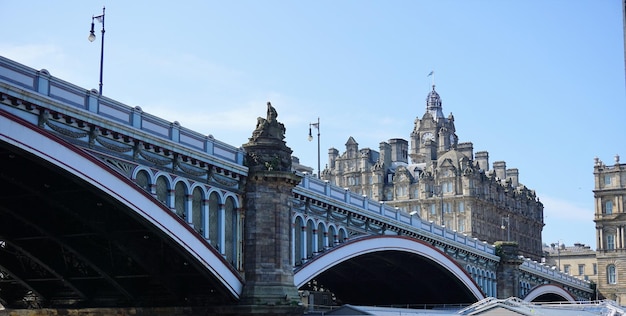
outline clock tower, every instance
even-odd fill
[[[411,134],[411,151],[410,156],[413,163],[429,163],[437,159],[438,155],[451,149],[456,147],[458,139],[455,133],[454,118],[451,113],[446,119],[443,114],[441,98],[435,89],[434,84],[426,99],[426,111],[420,120],[419,116],[415,120],[414,129]]]

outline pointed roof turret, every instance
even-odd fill
[[[435,86],[433,83],[432,87],[432,91],[430,91],[426,99],[426,112],[431,114],[431,115],[437,122],[441,118],[443,119],[444,117],[442,109],[442,103],[441,99],[439,95],[435,90]]]
[[[345,145],[348,146],[356,146],[354,145],[358,146],[358,144],[352,136],[350,136]]]

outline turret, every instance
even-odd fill
[[[353,137],[350,136],[348,140],[345,145],[346,145],[347,158],[355,158],[357,157],[358,149],[358,144]]]
[[[330,169],[334,169],[336,164],[335,163],[337,158],[339,154],[339,152],[338,150],[334,148],[330,148],[328,151],[329,163],[329,167]]]
[[[444,118],[442,107],[442,103],[441,99],[439,95],[435,90],[435,85],[432,85],[432,90],[427,96],[426,101],[426,112],[430,113],[435,121],[439,121],[439,120]]]

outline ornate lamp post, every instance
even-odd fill
[[[100,64],[99,87],[99,95],[102,95],[103,75],[103,59],[104,45],[105,23],[105,7],[103,7],[102,14],[97,16],[92,16],[91,29],[88,38],[89,41],[92,42],[97,38],[94,32],[94,19],[96,19],[102,24],[101,35],[101,45]]]
[[[317,123],[310,123],[309,126],[309,131],[308,140],[312,142],[313,138],[311,127],[315,127],[317,130],[317,171],[318,179],[321,179],[320,166],[320,120],[318,116]]]

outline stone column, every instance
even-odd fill
[[[246,152],[245,164],[249,167],[244,204],[245,219],[244,228],[244,260],[245,282],[239,306],[249,306],[252,314],[261,313],[270,313],[286,315],[303,314],[303,308],[294,281],[293,267],[291,263],[291,208],[292,190],[302,178],[291,171],[291,150],[284,142],[285,127],[276,120],[277,113],[268,101],[267,119],[258,118],[257,127],[248,143],[242,145]]]
[[[504,299],[511,297],[517,297],[523,299],[520,295],[519,290],[520,272],[519,267],[523,262],[523,260],[519,258],[518,243],[509,241],[499,241],[495,243],[497,253],[501,259],[498,266],[496,280],[497,278],[497,298]]]

